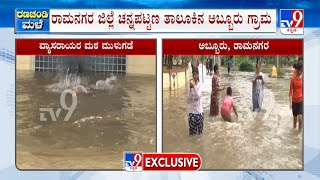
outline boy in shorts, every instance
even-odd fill
[[[293,128],[296,128],[297,120],[298,122],[298,127],[300,132],[302,128],[303,103],[303,75],[302,77],[303,70],[303,66],[302,61],[298,61],[295,68],[296,70],[296,72],[291,79],[290,86],[289,94],[290,104],[290,110],[292,110],[294,122],[293,120]]]

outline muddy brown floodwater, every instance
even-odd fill
[[[16,163],[18,168],[23,169],[123,169],[123,151],[135,151],[156,152],[156,80],[155,76],[125,76],[125,75],[110,77],[106,75],[88,74],[84,77],[73,76],[56,78],[57,73],[33,72],[17,71],[16,78]],[[94,87],[99,79],[106,83],[98,89],[92,89],[96,97],[94,97],[79,93],[77,97],[78,104],[74,112],[69,121],[62,121],[66,113],[63,109],[56,122],[51,121],[48,113],[44,115],[49,120],[41,123],[39,107],[50,107],[55,110],[60,107],[60,98],[61,90],[68,87],[71,82],[84,84],[85,87]],[[70,94],[66,99],[67,106],[70,106],[71,102]]]
[[[252,73],[235,71],[231,75],[227,75],[225,69],[221,69],[221,76],[220,81],[221,85],[230,85],[233,90],[233,96],[238,112],[239,116],[238,120],[232,123],[222,121],[222,117],[212,118],[208,117],[210,106],[211,80],[212,76],[204,75],[202,99],[205,114],[203,135],[189,136],[188,132],[187,107],[187,93],[185,89],[166,91],[163,92],[163,148],[164,152],[191,152],[198,153],[203,160],[202,169],[302,169],[303,160],[302,151],[303,142],[301,133],[293,129],[293,119],[291,110],[289,108],[289,99],[288,95],[289,87],[289,78],[266,78],[265,92],[262,111],[257,116],[253,115],[252,109],[251,88],[252,86],[250,80]],[[221,94],[220,101],[222,101],[226,93],[224,90]],[[201,70],[200,68],[200,79],[202,82]]]

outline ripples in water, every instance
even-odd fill
[[[70,77],[65,79],[57,78],[54,73],[45,73],[17,71],[16,86],[17,99],[16,103],[17,161],[17,167],[24,169],[118,169],[123,167],[122,157],[123,151],[135,151],[156,152],[156,80],[155,76],[110,76],[95,74],[90,74],[86,77]],[[78,104],[69,121],[64,122],[63,119],[67,112],[62,110],[57,121],[51,121],[41,122],[39,119],[39,107],[50,107],[55,110],[60,107],[60,92],[65,88],[80,84],[94,92],[95,97],[87,95],[81,91],[77,96]],[[70,105],[72,101],[71,95],[66,97],[66,104]],[[49,114],[45,114],[49,120]]]

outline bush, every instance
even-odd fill
[[[281,68],[277,68],[277,74],[279,78],[280,78],[284,76],[284,73]]]
[[[221,66],[225,66],[225,62],[226,60],[225,59],[221,59]]]
[[[244,62],[241,62],[239,66],[239,70],[242,71],[250,72],[254,71],[254,65],[251,63],[247,61],[242,61]]]

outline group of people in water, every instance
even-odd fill
[[[232,95],[232,87],[221,87],[219,79],[220,73],[219,67],[217,64],[213,66],[212,86],[210,108],[209,117],[216,117],[220,114],[224,121],[233,122],[233,120],[231,115],[232,109],[238,118],[238,114]],[[192,74],[193,78],[190,82],[190,86],[188,89],[189,115],[188,114],[189,130],[190,135],[198,134],[202,134],[203,129],[204,115],[204,111],[202,105],[201,99],[202,89],[202,85],[199,79],[199,73],[198,66],[193,65]],[[301,56],[298,61],[294,63],[294,70],[293,74],[291,78],[289,92],[290,106],[290,110],[292,110],[293,118],[293,127],[296,128],[297,121],[300,132],[302,128],[303,100],[303,83],[302,79],[303,67],[303,60]],[[264,95],[265,75],[260,71],[260,64],[256,64],[256,70],[252,77],[251,81],[252,85],[252,111],[259,113],[262,108],[263,99]],[[219,109],[220,96],[220,92],[226,90],[226,95],[220,108]],[[232,63],[228,62],[228,74],[230,74],[230,66]],[[209,71],[210,74],[210,68]]]

